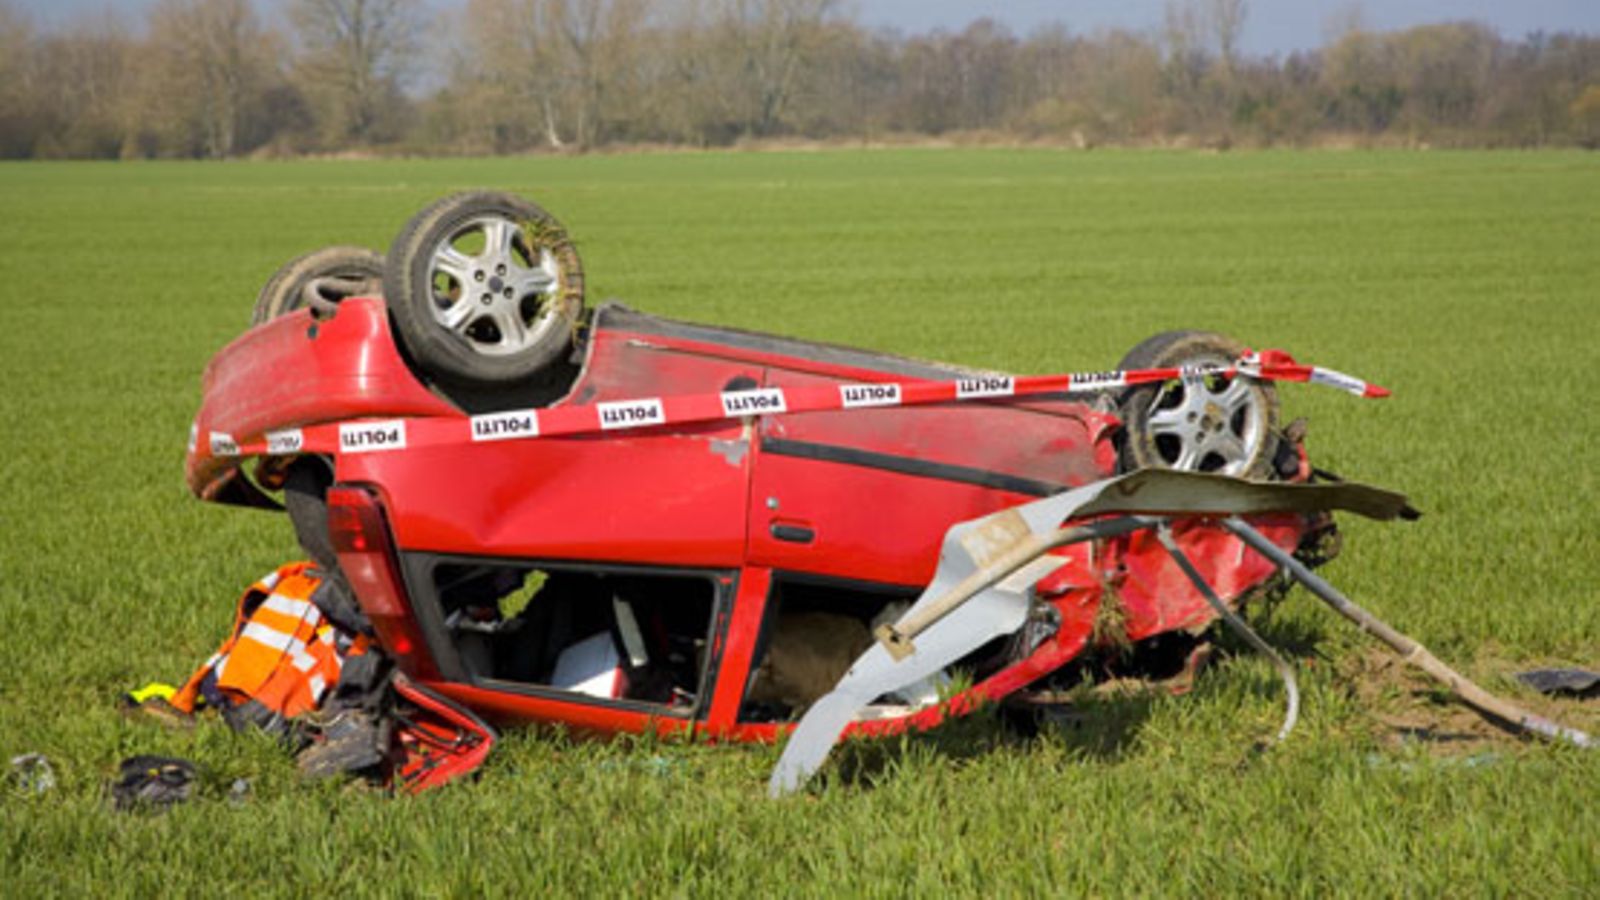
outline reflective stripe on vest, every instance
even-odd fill
[[[217,689],[238,704],[253,700],[287,719],[318,707],[328,689],[338,681],[345,653],[340,653],[335,631],[309,599],[322,580],[311,572],[309,563],[288,564],[252,585],[240,599],[231,636],[172,699],[173,706],[191,712],[198,701],[199,685],[208,673],[215,676]],[[350,653],[364,652],[366,642],[359,637],[347,647]]]

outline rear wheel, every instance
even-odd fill
[[[384,288],[399,336],[422,372],[438,381],[463,387],[496,387],[523,381],[548,370],[569,346],[583,305],[583,274],[576,248],[559,222],[533,203],[506,193],[475,192],[451,196],[423,210],[408,223],[392,245],[385,264]]]
[[[285,264],[268,281],[258,296],[252,315],[252,325],[257,325],[308,305],[320,314],[330,313],[338,302],[352,296],[381,294],[384,257],[371,249],[347,246],[331,246],[302,255]]]
[[[1278,399],[1271,384],[1244,377],[1227,377],[1217,374],[1199,374],[1134,388],[1123,396],[1121,408],[1127,434],[1123,450],[1125,468],[1157,467],[1256,478],[1271,477],[1277,444]],[[1133,369],[1230,365],[1245,351],[1243,345],[1223,335],[1201,331],[1176,331],[1159,334],[1139,344],[1124,357],[1118,368]]]

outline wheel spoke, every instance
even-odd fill
[[[1182,407],[1172,409],[1153,412],[1148,419],[1149,430],[1153,433],[1186,435],[1192,431],[1186,420],[1188,412]]]
[[[486,257],[497,258],[510,255],[511,243],[515,232],[510,223],[500,218],[496,217],[485,222],[483,226],[485,245],[483,255]]]
[[[539,269],[528,269],[521,272],[513,285],[518,299],[531,293],[542,294],[550,293],[556,282],[555,277]]]
[[[1229,431],[1225,430],[1214,435],[1209,444],[1209,449],[1224,457],[1230,464],[1241,463],[1248,458],[1248,449],[1241,439]]]
[[[515,307],[508,304],[497,304],[490,315],[500,333],[501,339],[498,346],[507,349],[518,349],[525,345],[527,338],[526,328]]]
[[[1200,450],[1194,442],[1186,440],[1182,443],[1178,459],[1174,462],[1172,467],[1179,470],[1192,470],[1196,468],[1202,457]]]
[[[1245,377],[1234,377],[1225,388],[1216,394],[1216,403],[1223,408],[1230,418],[1239,410],[1249,404],[1253,396],[1253,392]]]
[[[473,299],[469,291],[463,290],[458,298],[450,307],[438,311],[437,317],[439,322],[447,329],[459,333],[463,332],[472,322],[474,308]]]
[[[474,267],[471,259],[464,254],[452,247],[447,245],[440,248],[434,255],[434,268],[447,274],[458,281],[464,294],[472,282],[471,274]]]

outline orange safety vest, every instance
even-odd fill
[[[285,720],[316,708],[338,680],[346,657],[367,651],[366,637],[346,634],[327,622],[310,598],[323,581],[307,561],[285,565],[252,585],[240,598],[230,638],[187,681],[171,699],[171,705],[187,714],[203,703],[202,685],[213,676],[215,689],[235,707],[254,701]]]

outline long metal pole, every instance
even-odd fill
[[[1257,551],[1280,566],[1336,611],[1389,646],[1407,662],[1416,666],[1446,685],[1465,703],[1482,713],[1548,740],[1567,742],[1583,748],[1595,748],[1596,740],[1586,732],[1561,725],[1527,711],[1486,691],[1438,659],[1420,643],[1392,627],[1352,601],[1290,554],[1284,551],[1241,519],[1231,516],[1222,523]]]
[[[1275,742],[1281,742],[1290,734],[1298,718],[1300,699],[1296,676],[1292,667],[1255,631],[1233,610],[1222,601],[1172,537],[1168,525],[1164,523],[1156,529],[1156,537],[1206,601],[1222,619],[1258,651],[1270,659],[1285,684],[1286,692],[1286,712],[1284,720],[1275,738]]]

